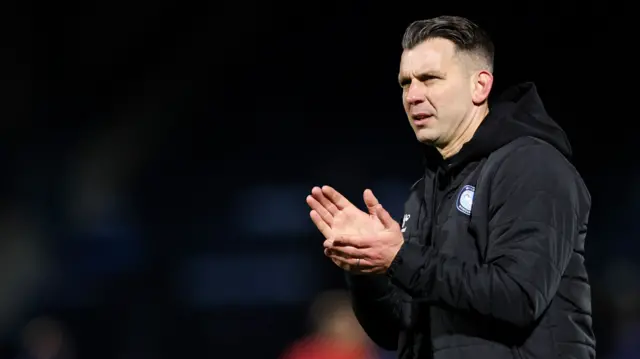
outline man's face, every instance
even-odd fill
[[[442,148],[452,141],[459,126],[473,107],[472,95],[473,87],[473,82],[465,64],[466,56],[456,53],[454,42],[440,38],[434,38],[426,41],[409,50],[403,52],[400,65],[399,82],[403,90],[403,104],[411,126],[420,142],[429,144]]]

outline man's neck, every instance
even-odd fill
[[[458,135],[449,143],[444,148],[437,148],[444,159],[450,158],[459,152],[465,144],[471,140],[479,126],[487,115],[489,111],[488,106],[476,107],[470,115],[469,119],[463,122],[459,128]]]

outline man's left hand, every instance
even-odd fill
[[[371,234],[359,235],[337,233],[334,238],[329,239],[325,241],[324,245],[327,255],[331,257],[338,265],[344,269],[362,273],[372,273],[376,274],[385,273],[393,261],[404,242],[403,236],[400,226],[381,205],[377,207],[377,216],[385,227]]]

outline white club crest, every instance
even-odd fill
[[[470,215],[472,208],[475,190],[475,187],[469,185],[465,185],[460,192],[457,201],[456,206],[459,211],[467,215]]]

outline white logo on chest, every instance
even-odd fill
[[[459,197],[458,195],[456,206],[459,211],[467,215],[470,215],[473,203],[473,200],[475,191],[475,187],[469,185],[465,185],[460,192]]]

